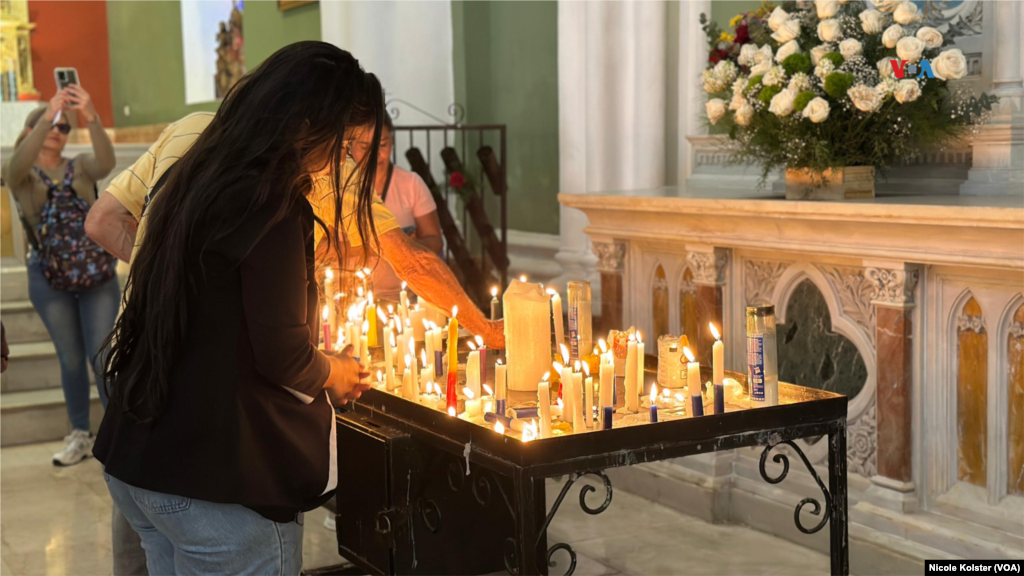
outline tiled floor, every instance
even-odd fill
[[[578,488],[571,490],[552,526],[548,544],[569,541],[579,553],[576,575],[633,574],[783,574],[792,575],[828,573],[829,564],[826,556],[743,527],[708,524],[618,490],[609,509],[598,517],[588,516],[576,505]],[[64,470],[50,465],[50,456],[60,447],[58,442],[0,449],[0,575],[110,575],[110,499],[97,462],[91,461]],[[336,553],[335,534],[323,528],[323,509],[307,514],[304,548],[304,565],[309,568],[338,564],[341,560]],[[548,492],[548,502],[553,501],[560,487],[551,483]],[[563,573],[564,565],[551,569],[553,574]],[[565,563],[567,555],[560,553],[554,559]]]

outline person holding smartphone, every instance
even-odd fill
[[[53,281],[45,272],[40,247],[46,244],[45,230],[57,210],[52,200],[55,194],[87,211],[96,200],[96,183],[106,177],[115,166],[114,149],[87,91],[79,85],[73,84],[57,92],[46,106],[38,108],[29,114],[9,160],[3,167],[3,175],[16,203],[31,247],[27,263],[30,300],[41,318],[54,344],[61,369],[61,380],[72,431],[65,439],[65,447],[53,456],[54,465],[69,466],[78,463],[91,454],[93,439],[90,430],[90,388],[88,366],[92,367],[97,383],[102,382],[103,358],[99,353],[118,313],[120,294],[116,274],[112,268],[94,284],[72,288]],[[74,109],[87,124],[94,150],[69,159],[63,153],[72,127],[66,113]],[[78,248],[91,250],[90,254],[100,254],[87,245],[70,248],[63,244],[51,258],[76,258],[83,254]],[[100,399],[105,407],[108,399],[103,388],[99,386]]]

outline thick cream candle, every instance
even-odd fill
[[[702,387],[700,375],[700,363],[695,361],[695,357],[688,347],[684,347],[684,353],[688,359],[687,370],[688,390],[691,400],[691,416],[703,416],[703,398],[701,393]]]
[[[565,344],[564,329],[562,321],[562,305],[559,293],[553,289],[548,288],[547,292],[551,297],[551,304],[553,324],[554,325],[555,343],[556,348]]]
[[[551,415],[550,384],[548,381],[548,374],[544,374],[544,379],[538,384],[538,402],[540,426],[540,438],[548,438],[552,436]]]
[[[509,389],[516,391],[536,391],[538,383],[550,366],[551,340],[550,307],[549,298],[538,284],[532,284],[513,279],[503,297],[504,329],[506,340],[506,357],[508,365],[513,367],[507,381]]]
[[[639,411],[639,395],[637,379],[638,372],[637,367],[637,344],[634,336],[630,335],[627,347],[627,354],[625,366],[625,404],[626,408],[629,412],[636,413]]]

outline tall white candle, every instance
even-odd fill
[[[638,394],[641,397],[645,391],[645,344],[642,340],[642,336],[639,330],[636,332],[637,342],[637,372]]]
[[[712,380],[714,395],[714,414],[723,414],[725,411],[724,398],[724,345],[714,323],[709,323],[710,330],[715,340],[713,347],[713,376]]]
[[[700,374],[700,366],[699,362],[694,361],[694,356],[688,347],[684,347],[684,353],[689,360],[687,367],[687,382],[688,390],[691,400],[690,412],[692,416],[703,416],[703,398],[701,392],[702,386]]]
[[[545,374],[544,379],[538,384],[538,400],[540,427],[540,438],[548,438],[552,436],[551,416],[550,383],[547,381],[549,375]]]
[[[423,342],[425,337],[424,319],[426,314],[426,310],[418,305],[410,312],[410,321],[413,332],[413,336],[416,342]]]
[[[551,297],[551,301],[552,317],[554,326],[555,342],[556,349],[565,343],[563,320],[561,299],[559,293],[553,289],[548,288],[547,292]]]
[[[403,375],[403,390],[402,396],[407,399],[415,401],[418,395],[414,393],[413,376],[410,368],[405,368]]]
[[[572,423],[572,411],[573,401],[572,386],[573,382],[572,375],[572,368],[567,364],[560,368],[561,396],[564,406],[564,415],[563,419],[567,422]]]
[[[478,351],[474,350],[469,353],[466,366],[466,371],[467,387],[473,391],[477,398],[481,397],[480,360]]]
[[[426,351],[426,357],[429,363],[434,362],[434,341],[433,330],[425,327],[424,336],[424,347]],[[425,320],[423,324],[427,324]]]
[[[579,433],[586,432],[587,428],[584,413],[583,374],[580,372],[574,372],[573,377],[573,429],[575,433]]]
[[[435,324],[433,326],[434,351],[443,351],[443,336],[441,328]]]
[[[600,373],[600,408],[613,407],[613,386],[614,366],[611,359],[606,353],[601,356]]]
[[[627,347],[627,353],[625,369],[625,405],[627,410],[634,413],[639,412],[639,402],[637,378],[638,373],[637,366],[637,344],[634,336],[630,335]]]
[[[368,321],[363,321],[362,334],[359,341],[360,343],[360,347],[359,356],[361,365],[367,367],[371,365],[369,353],[368,336],[369,325]]]
[[[584,364],[584,371],[586,375],[583,403],[584,407],[584,418],[587,427],[593,427],[593,423],[594,379],[590,375],[590,374],[588,365]]]
[[[504,400],[506,397],[506,376],[507,366],[501,364],[499,360],[495,367],[495,395],[496,400]]]
[[[516,391],[535,391],[539,381],[545,372],[549,370],[551,359],[550,303],[548,297],[538,284],[532,284],[516,280],[512,280],[503,297],[504,327],[506,342],[506,360],[508,365],[513,367],[507,382],[509,389]]]
[[[409,335],[406,345],[407,362],[411,367],[414,374],[418,373],[417,358],[415,352],[415,343],[413,337]]]

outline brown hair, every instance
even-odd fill
[[[43,105],[36,108],[27,115],[25,122],[24,129],[15,141],[14,148],[17,149],[30,132],[36,125],[47,109],[47,105]]]

